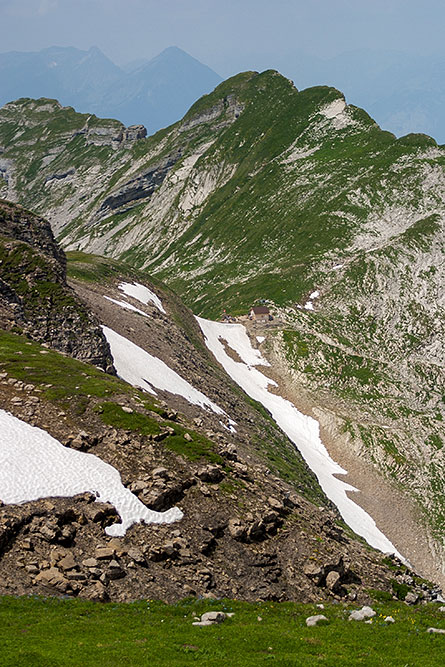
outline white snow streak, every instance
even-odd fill
[[[309,295],[308,300],[304,305],[304,309],[314,311],[313,300],[319,297],[320,293],[317,289]]]
[[[146,317],[148,317],[147,313],[146,313],[127,302],[116,300],[110,297],[106,296],[104,296],[104,298],[123,308],[131,311],[136,312]]]
[[[356,533],[365,538],[370,545],[384,552],[391,552],[401,557],[393,545],[377,527],[373,519],[359,506],[347,497],[347,491],[358,491],[353,487],[334,476],[347,474],[344,469],[331,459],[319,436],[319,425],[317,421],[300,413],[291,402],[268,391],[268,384],[277,385],[252,366],[261,364],[269,365],[261,356],[260,351],[252,349],[245,329],[242,325],[219,323],[197,318],[206,340],[206,344],[226,371],[242,388],[247,394],[264,405],[271,413],[276,422],[294,443],[311,469],[316,475],[323,490],[329,499],[335,503],[345,521]],[[223,340],[241,357],[242,362],[235,361],[226,353]]]
[[[105,528],[106,534],[114,536],[123,536],[128,528],[135,523],[171,523],[180,519],[184,516],[178,508],[172,508],[165,512],[156,512],[147,508],[137,497],[122,485],[120,474],[115,468],[93,455],[67,448],[45,431],[31,426],[8,413],[0,409],[0,499],[7,504],[20,504],[30,501],[48,497],[70,497],[86,492],[95,493],[98,501],[111,503],[120,515],[122,522]]]
[[[139,387],[152,394],[157,395],[152,387],[175,394],[180,395],[192,404],[197,405],[204,409],[209,409],[217,414],[227,416],[225,412],[200,391],[195,388],[161,360],[150,354],[135,344],[106,326],[102,326],[106,338],[109,344],[118,376],[134,386]]]
[[[142,304],[147,305],[149,302],[156,306],[162,313],[166,314],[166,312],[159,297],[146,287],[138,283],[130,284],[132,283],[120,283],[118,287],[122,291],[128,296],[132,297],[141,302]]]

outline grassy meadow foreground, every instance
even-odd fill
[[[4,667],[20,666],[33,667],[124,665],[180,666],[198,663],[202,665],[221,666],[274,664],[279,665],[343,665],[428,666],[443,665],[443,635],[426,633],[429,627],[445,628],[445,614],[434,604],[410,607],[400,602],[377,602],[373,605],[376,615],[371,623],[348,621],[349,612],[358,607],[353,605],[329,604],[322,610],[316,606],[291,603],[246,603],[231,601],[185,600],[173,606],[150,600],[126,604],[100,604],[77,600],[1,597],[0,602],[0,624],[3,629],[0,639],[0,664]],[[193,627],[194,618],[211,609],[235,613],[219,626]],[[305,624],[306,617],[321,613],[330,620],[327,624],[309,628]],[[396,623],[385,623],[384,616],[392,616]]]

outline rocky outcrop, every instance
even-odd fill
[[[213,106],[204,110],[203,112],[193,115],[179,126],[179,133],[187,132],[192,129],[207,123],[212,123],[221,117],[220,122],[215,124],[213,127],[214,130],[219,130],[235,121],[240,115],[244,108],[244,104],[233,94],[229,94]]]
[[[133,142],[146,137],[147,135],[147,131],[144,125],[140,124],[135,124],[137,125],[132,125],[126,128],[123,133],[123,141],[128,142]]]
[[[0,593],[19,594],[68,595],[100,600],[128,601],[146,597],[154,597],[174,601],[186,596],[218,597],[234,597],[249,600],[296,600],[308,602],[323,599],[369,601],[368,589],[375,588],[392,591],[390,575],[406,572],[406,568],[394,561],[393,572],[387,569],[378,556],[372,557],[356,543],[348,540],[345,546],[352,560],[347,569],[340,563],[344,555],[333,559],[333,552],[342,553],[335,544],[327,541],[316,558],[328,563],[319,570],[330,570],[323,584],[314,579],[315,567],[310,569],[303,565],[304,558],[314,558],[312,539],[302,528],[312,522],[312,529],[317,532],[319,521],[316,510],[308,505],[289,511],[290,522],[276,535],[265,534],[262,540],[239,544],[226,528],[227,512],[237,501],[231,501],[215,488],[209,496],[190,487],[182,502],[186,518],[175,528],[164,526],[134,526],[123,539],[106,538],[103,528],[118,520],[114,507],[96,502],[93,494],[84,494],[74,498],[42,500],[22,506],[0,506]],[[432,600],[438,593],[416,580],[411,588],[417,599]],[[170,474],[178,483],[180,474],[170,467]],[[329,585],[334,576],[346,585]],[[264,512],[266,507],[259,506],[256,514]],[[266,482],[255,474],[258,482]],[[351,576],[353,570],[361,575]]]
[[[119,189],[105,199],[98,212],[96,217],[103,217],[104,213],[127,210],[136,202],[143,200],[148,200],[156,189],[162,184],[168,173],[181,157],[181,151],[167,157],[125,184]]]
[[[30,338],[78,359],[91,363],[110,372],[114,372],[112,359],[108,344],[96,319],[66,283],[66,260],[63,252],[55,241],[49,223],[19,206],[0,200],[0,327],[22,333]]]
[[[82,131],[76,133],[76,137],[80,134],[86,134],[86,145],[103,146],[110,146],[116,149],[124,145],[129,146],[135,142],[147,136],[147,129],[142,125],[133,125],[126,128],[122,125],[116,122],[111,125],[95,125],[90,128],[87,124]]]
[[[61,279],[65,278],[66,270],[66,261],[64,252],[56,242],[49,223],[43,218],[34,214],[20,206],[0,199],[0,236],[5,238],[23,242],[34,248],[49,258],[56,260],[54,270],[59,272]]]

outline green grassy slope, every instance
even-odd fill
[[[433,604],[412,609],[401,603],[377,603],[374,607],[376,614],[371,625],[347,621],[353,606],[327,605],[322,611],[314,605],[264,603],[250,604],[227,600],[183,601],[173,606],[150,600],[127,604],[100,605],[82,601],[32,598],[28,599],[0,598],[0,614],[3,630],[0,642],[0,659],[4,667],[23,665],[53,667],[85,665],[135,665],[155,664],[160,667],[173,665],[252,666],[267,664],[282,665],[357,665],[378,666],[422,665],[426,667],[442,665],[442,636],[425,632],[429,627],[444,628],[443,614]],[[222,610],[235,615],[219,625],[201,628],[192,626],[194,617],[211,610]],[[325,615],[329,622],[307,629],[304,619],[319,613]],[[385,616],[393,616],[395,623],[385,623]]]

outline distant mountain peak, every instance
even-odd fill
[[[216,75],[222,82],[222,78],[209,67],[193,56],[184,50],[176,46],[169,46],[151,60],[146,62],[145,66],[150,66],[164,62],[169,63],[173,63],[178,62],[182,63],[187,62],[192,63],[206,69]]]
[[[173,46],[166,47],[159,55],[161,56],[165,54],[184,54],[190,57],[193,57],[190,54],[179,47],[175,45],[171,45]]]
[[[64,105],[73,107],[82,112],[117,118],[126,125],[143,124],[152,133],[179,120],[193,103],[204,94],[211,92],[223,79],[211,69],[177,46],[169,46],[153,59],[145,61],[138,61],[122,69],[114,63],[94,44],[86,50],[64,46],[52,46],[39,52],[0,54],[0,105],[19,98],[56,98]]]

